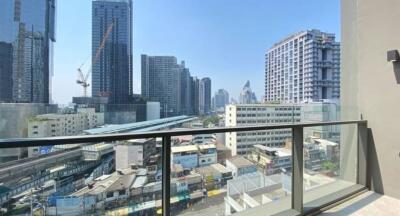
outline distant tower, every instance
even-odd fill
[[[215,94],[213,99],[214,109],[226,108],[225,107],[225,105],[229,104],[229,94],[226,90],[222,89],[219,89]]]
[[[211,110],[211,79],[207,77],[200,79],[199,90],[199,98],[200,114],[203,115],[210,114]]]
[[[104,48],[101,50],[99,58],[92,63],[92,96],[109,96],[109,103],[120,104],[129,103],[129,97],[133,94],[132,79],[132,0],[96,0],[92,2],[92,56],[95,56],[108,28],[112,25],[112,30],[106,40]]]
[[[248,104],[257,103],[257,100],[255,94],[252,90],[250,86],[250,81],[247,81],[240,94],[240,104]]]

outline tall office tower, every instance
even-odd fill
[[[224,89],[219,89],[215,94],[213,100],[213,108],[217,110],[218,109],[222,108],[223,110],[225,107],[225,105],[229,104],[229,93]]]
[[[10,43],[0,42],[0,102],[11,102],[12,100],[12,56],[12,44]]]
[[[207,77],[200,79],[199,88],[199,106],[200,110],[199,111],[201,115],[209,114],[211,111],[211,79]]]
[[[198,78],[196,77],[190,77],[191,99],[190,97],[192,111],[192,115],[198,115],[199,113],[200,108],[199,105],[199,95],[200,82]]]
[[[340,95],[340,43],[335,41],[335,35],[317,30],[307,30],[292,35],[277,43],[269,49],[265,57],[265,101],[271,101],[290,102],[317,101],[323,99],[339,99]]]
[[[254,92],[252,90],[250,85],[250,81],[247,81],[240,94],[240,103],[243,104],[250,104],[258,102]]]
[[[34,4],[29,0],[2,0],[0,8],[0,69],[0,102],[40,103],[49,103],[51,99],[50,91],[51,87],[51,77],[53,74],[53,42],[55,42],[55,20],[56,0],[37,0]]]
[[[133,95],[132,78],[132,0],[96,0],[92,2],[92,96],[108,96],[111,104],[124,104],[129,103],[130,95]],[[102,41],[106,37],[104,47],[99,49],[102,45]]]
[[[156,101],[160,102],[160,106],[161,110],[160,113],[162,117],[169,117],[179,115],[181,106],[180,105],[180,76],[181,68],[185,66],[177,64],[177,59],[173,56],[153,56],[141,55],[141,85],[142,97],[148,100],[152,101]]]
[[[180,103],[179,101],[180,107],[180,114],[183,115],[192,115],[192,111],[191,96],[190,77],[190,73],[188,68],[185,68],[185,64],[184,61],[182,61],[179,73],[179,80],[180,80],[179,84]]]

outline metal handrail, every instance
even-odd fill
[[[9,148],[32,147],[50,145],[102,142],[135,139],[162,137],[162,204],[163,208],[162,212],[163,216],[170,216],[170,179],[171,169],[170,165],[171,161],[171,137],[183,135],[203,134],[233,132],[265,130],[286,129],[292,129],[292,137],[293,141],[292,150],[292,203],[292,209],[300,214],[304,214],[303,203],[303,130],[306,127],[328,126],[337,125],[356,124],[358,128],[358,162],[357,183],[366,185],[367,137],[367,120],[350,120],[348,121],[314,122],[304,123],[281,124],[267,125],[268,124],[250,126],[230,127],[207,128],[199,129],[188,129],[170,130],[146,132],[132,133],[124,133],[93,135],[67,136],[59,137],[33,138],[22,138],[0,139],[0,149]]]
[[[157,137],[177,136],[184,135],[203,134],[248,131],[264,130],[285,129],[291,129],[301,127],[305,127],[328,126],[335,125],[354,124],[367,123],[367,120],[351,120],[347,121],[316,122],[301,123],[281,124],[268,124],[248,126],[224,127],[193,129],[166,130],[160,131],[124,133],[93,135],[66,136],[37,138],[20,138],[0,139],[0,149],[5,148],[34,147],[48,145],[54,145],[71,144],[82,143],[99,142],[114,141],[132,139],[152,138]]]

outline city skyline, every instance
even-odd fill
[[[256,81],[264,78],[264,56],[267,50],[277,41],[295,32],[315,28],[334,33],[338,35],[340,31],[339,24],[339,2],[335,1],[319,6],[317,11],[315,4],[298,5],[291,7],[284,1],[279,3],[270,1],[243,5],[236,0],[227,5],[225,1],[217,2],[206,1],[191,3],[176,1],[167,3],[156,0],[152,1],[133,1],[133,93],[140,93],[140,55],[146,53],[150,55],[173,55],[180,59],[184,59],[193,73],[200,77],[210,77],[213,81],[213,92],[222,87],[230,93],[231,97],[238,98],[241,90],[242,83],[249,79],[252,83],[254,92],[261,98],[264,91],[264,83]],[[91,42],[91,1],[79,1],[80,7],[76,7],[77,1],[58,1],[57,31],[58,39],[55,45],[53,88],[53,102],[65,104],[71,101],[72,96],[82,96],[82,88],[74,83],[77,75],[76,70],[86,59],[90,58]],[[273,10],[282,6],[286,7],[287,12],[293,15],[289,18]],[[77,16],[73,17],[67,16],[72,10]],[[296,16],[304,16],[302,21],[296,21]],[[185,28],[173,28],[171,24],[175,24]],[[244,72],[248,76],[244,79],[239,78]],[[279,20],[285,21],[285,26],[279,25]],[[154,34],[155,31],[161,31],[165,34]],[[234,78],[226,82],[226,77]],[[91,64],[86,63],[84,70]],[[262,28],[268,24],[269,28]],[[66,87],[70,91],[63,91]],[[246,10],[240,11],[243,6]],[[241,15],[237,16],[239,10]],[[73,36],[78,32],[77,36]]]

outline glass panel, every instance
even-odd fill
[[[4,208],[10,215],[14,215],[34,213],[34,215],[81,215],[95,213],[100,215],[133,213],[139,215],[154,215],[161,207],[161,139],[156,138],[96,143],[33,147],[27,149],[28,154],[35,155],[27,159],[23,159],[1,164],[0,169],[0,178],[1,188],[0,197]]]
[[[250,210],[262,207],[266,209],[263,215],[269,215],[291,208],[291,129],[283,130],[240,132],[178,136],[172,138],[171,173],[171,207],[173,215],[227,215],[237,213],[245,213]]]
[[[356,125],[343,125],[341,126],[334,126],[312,127],[304,129],[304,208],[306,209],[317,207],[335,199],[335,195],[343,193],[351,189],[356,185],[357,167],[357,129]]]

